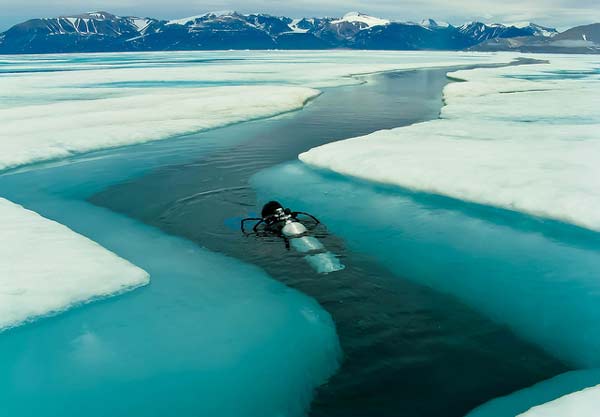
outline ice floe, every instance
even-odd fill
[[[275,87],[230,86],[205,89],[192,88],[182,89],[164,89],[150,94],[141,92],[121,97],[60,101],[52,103],[0,109],[0,114],[5,140],[0,141],[0,170],[37,161],[64,157],[71,154],[167,138],[174,135],[213,128],[232,123],[270,116],[302,107],[310,99],[319,94],[317,90],[299,87]]]
[[[39,215],[0,197],[0,233],[2,240],[0,247],[0,331],[23,323],[38,317],[59,312],[77,304],[127,291],[149,283],[149,277],[146,272],[66,227]]]
[[[600,158],[600,119],[598,115],[600,82],[600,59],[592,57],[574,57],[548,56],[549,64],[528,65],[454,72],[450,76],[466,81],[450,84],[444,94],[446,104],[441,113],[441,119],[329,144],[299,155],[303,162],[343,174],[406,188],[509,209],[558,220],[600,231],[600,173],[597,162]]]

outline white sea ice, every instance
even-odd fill
[[[583,390],[566,395],[551,402],[534,407],[528,411],[519,415],[518,417],[597,417],[600,410],[600,385],[588,388]]]
[[[456,72],[450,75],[467,81],[450,84],[444,94],[446,105],[441,112],[441,119],[396,129],[376,132],[367,136],[329,144],[299,155],[303,162],[351,176],[482,204],[491,205],[567,222],[594,230],[600,230],[600,215],[597,208],[600,204],[600,122],[599,109],[600,75],[597,71],[600,66],[599,58],[549,56],[550,64],[530,65]]]
[[[82,100],[71,100],[35,105],[18,106],[11,108],[0,109],[3,139],[0,143],[0,170],[37,161],[65,157],[71,154],[167,138],[174,135],[214,128],[232,123],[270,116],[300,108],[310,99],[318,95],[318,91],[311,88],[266,86],[260,87],[232,86],[209,88],[163,89],[150,92],[138,92],[127,96]]]
[[[146,272],[66,227],[0,197],[0,233],[2,240],[0,247],[0,330],[15,326],[38,317],[63,311],[76,304],[84,303],[97,298],[118,294],[145,285],[150,281]]]
[[[600,175],[597,162],[600,156],[599,124],[564,126],[538,123],[533,124],[489,122],[466,120],[439,120],[398,129],[378,132],[366,137],[334,143],[312,150],[300,156],[301,161],[343,174],[430,193],[445,195],[468,201],[497,206],[560,220],[600,231],[600,214],[596,209],[600,203]]]

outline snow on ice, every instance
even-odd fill
[[[146,272],[66,227],[4,199],[0,198],[0,233],[2,240],[0,247],[0,330],[16,326],[32,319],[62,311],[74,305],[95,299],[120,293],[145,285],[150,281]]]
[[[317,90],[298,87],[267,87],[234,86],[205,89],[168,89],[151,93],[142,93],[119,97],[85,100],[73,100],[5,109],[0,109],[0,119],[7,139],[0,142],[0,170],[37,161],[65,157],[71,154],[167,138],[175,135],[213,128],[232,123],[270,116],[302,107],[307,100],[319,94]]]

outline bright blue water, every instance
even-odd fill
[[[351,249],[368,254],[395,274],[461,299],[498,323],[506,324],[525,340],[531,341],[555,356],[582,368],[599,367],[600,335],[600,259],[598,255],[600,240],[597,234],[568,225],[444,198],[352,181],[341,177],[313,170],[297,162],[261,172],[252,181],[263,201],[274,196],[301,210],[317,211],[336,235],[341,236]],[[549,398],[551,394],[541,392],[536,398]],[[592,377],[598,382],[597,371]]]
[[[338,341],[331,318],[312,300],[270,279],[264,272],[230,258],[208,252],[187,241],[172,237],[119,215],[81,201],[39,195],[23,202],[46,216],[64,223],[148,271],[152,279],[151,285],[126,295],[96,303],[0,335],[0,397],[3,415],[12,416],[168,416],[238,416],[303,415],[312,396],[312,389],[335,370],[339,353]]]

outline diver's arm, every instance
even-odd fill
[[[253,231],[256,232],[256,228],[263,222],[263,219],[261,218],[246,218],[242,220],[240,225],[241,229],[241,230],[244,234],[248,234],[247,233],[245,229],[245,223],[251,221],[257,221],[257,222],[253,228]]]

